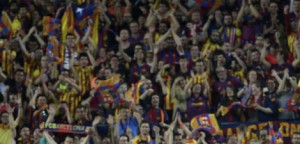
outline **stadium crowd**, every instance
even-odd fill
[[[256,136],[249,136],[246,125],[240,125],[237,131],[230,135],[217,138],[218,134],[205,129],[200,130],[193,127],[191,120],[207,114],[214,114],[214,117],[205,117],[211,120],[215,117],[219,125],[231,123],[282,121],[297,121],[300,117],[300,74],[300,53],[299,36],[300,0],[1,0],[0,9],[1,13],[0,24],[0,103],[0,144],[53,144],[57,143],[74,144],[192,144],[200,143],[259,144],[280,143],[273,140],[268,128],[261,129]],[[300,144],[300,131],[294,131],[290,136],[290,142],[280,141],[284,143]],[[82,126],[86,131],[77,131],[63,126]],[[61,132],[69,129],[67,133]]]

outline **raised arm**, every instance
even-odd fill
[[[125,10],[126,12],[131,13],[132,11],[132,5],[130,1],[131,0],[125,0],[126,5]]]
[[[34,32],[36,31],[36,27],[34,26],[32,27],[31,27],[28,33],[27,32],[27,36],[26,34],[22,40],[22,43],[26,43],[29,39],[30,37],[33,33]]]
[[[96,66],[96,63],[94,58],[90,52],[90,50],[88,50],[87,53],[89,60],[91,63],[93,70]]]
[[[29,103],[29,107],[30,106],[33,108],[35,108],[36,104],[36,99],[38,95],[42,93],[41,88],[37,88],[35,91],[33,96]]]
[[[237,52],[232,52],[233,59],[234,58],[235,58],[240,66],[241,66],[243,71],[246,71],[247,69],[246,65],[245,64],[239,57],[236,53]]]
[[[79,85],[76,84],[74,80],[68,78],[64,80],[72,86],[72,87],[76,89],[79,94],[81,91],[82,91]]]
[[[261,56],[260,59],[262,63],[263,64],[268,68],[272,67],[271,66],[271,64],[267,61],[266,61],[265,57],[267,53],[267,48],[269,44],[265,44],[267,43],[265,41],[264,44],[263,48],[261,52]]]
[[[171,98],[174,98],[176,94],[176,89],[177,85],[179,82],[180,81],[184,79],[183,77],[177,77],[174,81],[171,88]]]
[[[191,87],[193,83],[194,79],[194,77],[192,77],[185,86],[184,89],[184,90],[186,94],[186,96],[190,96],[191,94]]]
[[[37,31],[38,30],[36,30],[35,29],[34,36],[37,40],[41,47],[42,48],[43,48],[47,45],[46,44],[44,41],[39,35]]]
[[[3,81],[4,81],[8,78],[7,77],[3,72],[1,66],[0,68],[0,76]]]
[[[73,118],[66,103],[62,103],[64,104],[61,104],[61,107],[65,110],[67,117],[68,123],[71,124],[73,123]]]
[[[150,72],[152,74],[156,72],[157,71],[157,67],[158,63],[157,62],[158,60],[157,55],[159,51],[159,48],[156,46],[155,45],[153,52],[154,50],[153,54],[153,58],[152,65]]]
[[[83,44],[87,42],[89,37],[90,37],[91,30],[91,26],[93,23],[93,22],[90,18],[88,21],[88,27],[86,32],[85,33],[85,34],[81,40],[81,44],[82,42]]]
[[[260,14],[254,6],[253,7],[252,0],[248,0],[250,12],[256,19],[261,19],[261,15]]]
[[[159,38],[157,42],[155,42],[156,45],[160,45],[164,40],[165,42],[165,40],[169,35],[171,33],[171,29],[168,30],[168,31]]]
[[[14,127],[16,128],[19,124],[21,117],[22,119],[23,113],[23,109],[22,100],[22,96],[21,95],[23,94],[19,93],[18,94],[18,98],[17,102],[18,106],[18,113],[17,117],[14,122]]]
[[[17,39],[19,43],[21,50],[26,57],[29,58],[33,58],[33,54],[30,54],[27,50],[24,44],[19,36],[17,36]]]
[[[172,30],[171,33],[172,31],[173,38],[177,46],[176,47],[177,51],[179,54],[180,55],[184,55],[184,50],[182,48],[182,43],[180,38],[176,33],[176,32]]]
[[[14,125],[14,121],[13,114],[14,109],[12,108],[11,107],[8,103],[7,106],[7,110],[9,117],[8,115],[9,127],[12,132],[12,138],[15,138],[16,136],[16,130]]]
[[[239,23],[243,22],[244,9],[245,9],[246,4],[245,0],[242,0],[242,5],[238,13],[237,18],[237,22]]]
[[[276,91],[277,95],[278,94],[283,91],[284,87],[285,87],[287,76],[288,78],[288,71],[286,68],[284,71],[284,75],[282,79],[279,83],[278,89]],[[274,74],[275,76],[275,71]],[[276,74],[278,77],[277,73]],[[272,71],[273,73],[273,70]]]
[[[300,61],[300,50],[299,41],[297,40],[295,40],[294,45],[293,43],[296,54],[296,59],[292,62],[292,66],[295,68],[299,65]]]

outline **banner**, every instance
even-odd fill
[[[257,138],[258,134],[259,134],[259,130],[264,129],[268,129],[269,127],[269,123],[272,123],[273,128],[276,133],[280,133],[281,136],[285,143],[289,143],[294,132],[299,132],[300,130],[300,121],[274,121],[270,122],[246,122],[225,124],[221,124],[219,125],[222,131],[221,135],[222,135],[225,137],[229,137],[234,134],[236,134],[238,130],[238,126],[242,124],[246,125],[250,134],[249,137],[256,138]]]
[[[41,130],[42,129],[44,129],[48,131],[62,133],[67,133],[80,134],[84,134],[88,133],[91,129],[92,127],[87,126],[73,125],[65,124],[49,123],[46,123],[42,124]]]

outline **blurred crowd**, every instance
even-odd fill
[[[224,143],[235,144],[255,143],[264,144],[273,143],[268,128],[260,130],[257,137],[248,136],[247,127],[242,125],[238,127],[239,131],[228,137],[216,138],[216,134],[205,131],[196,131],[189,122],[195,117],[206,114],[214,114],[219,124],[251,122],[284,121],[299,121],[300,113],[300,53],[299,36],[300,0],[1,0],[0,37],[0,143],[39,144],[52,144],[56,143],[73,144],[164,144]],[[66,124],[90,127],[85,133],[62,133],[43,128],[45,123]],[[300,144],[300,132],[295,131],[290,135],[291,142],[281,142],[286,143]]]

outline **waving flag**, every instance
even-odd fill
[[[217,120],[215,116],[215,114],[202,114],[204,115],[200,115],[195,117],[191,120],[191,126],[193,129],[197,129],[206,131],[212,133],[219,133],[221,130],[218,124]]]
[[[98,34],[99,36],[98,30],[99,22],[98,18],[99,20],[100,13],[99,9],[96,9],[95,13],[93,17],[94,22],[93,23],[91,33],[91,37],[96,47],[98,46],[99,37]]]
[[[232,102],[229,106],[225,107],[227,106],[221,106],[221,112],[222,116],[226,115],[232,108],[237,107],[246,107],[243,103],[239,102]]]
[[[142,81],[141,79],[140,81],[132,85],[130,89],[126,92],[125,97],[127,100],[133,102],[134,104],[138,104],[139,102],[140,95],[143,93],[143,89],[142,87],[144,83],[143,79]]]
[[[117,75],[110,78],[111,79],[104,80],[100,80],[99,85],[97,87],[97,91],[101,91],[101,92],[109,90],[114,90],[114,91],[118,89],[121,84],[121,79],[119,75]]]
[[[119,75],[117,75],[110,78],[111,79],[104,80],[100,80],[99,84],[96,87],[97,94],[96,94],[98,98],[99,102],[99,104],[110,103],[110,104],[114,102],[115,94],[117,90],[121,84],[121,79]]]
[[[50,35],[51,36],[55,36],[58,32],[59,28],[58,28],[60,21],[58,19],[50,17],[51,16],[44,16],[42,21],[43,27],[43,35],[46,36]]]
[[[273,128],[273,126],[272,122],[269,122],[269,136],[271,137],[270,144],[275,144],[276,142],[276,134]]]
[[[12,31],[12,24],[11,20],[8,15],[4,10],[2,13],[2,16],[0,18],[0,35],[5,36],[9,36],[9,35]]]
[[[74,15],[72,7],[68,7],[63,15],[62,19],[61,20],[62,25],[61,26],[62,39],[62,43],[65,43],[66,41],[66,37],[68,33],[73,33],[74,29]]]

